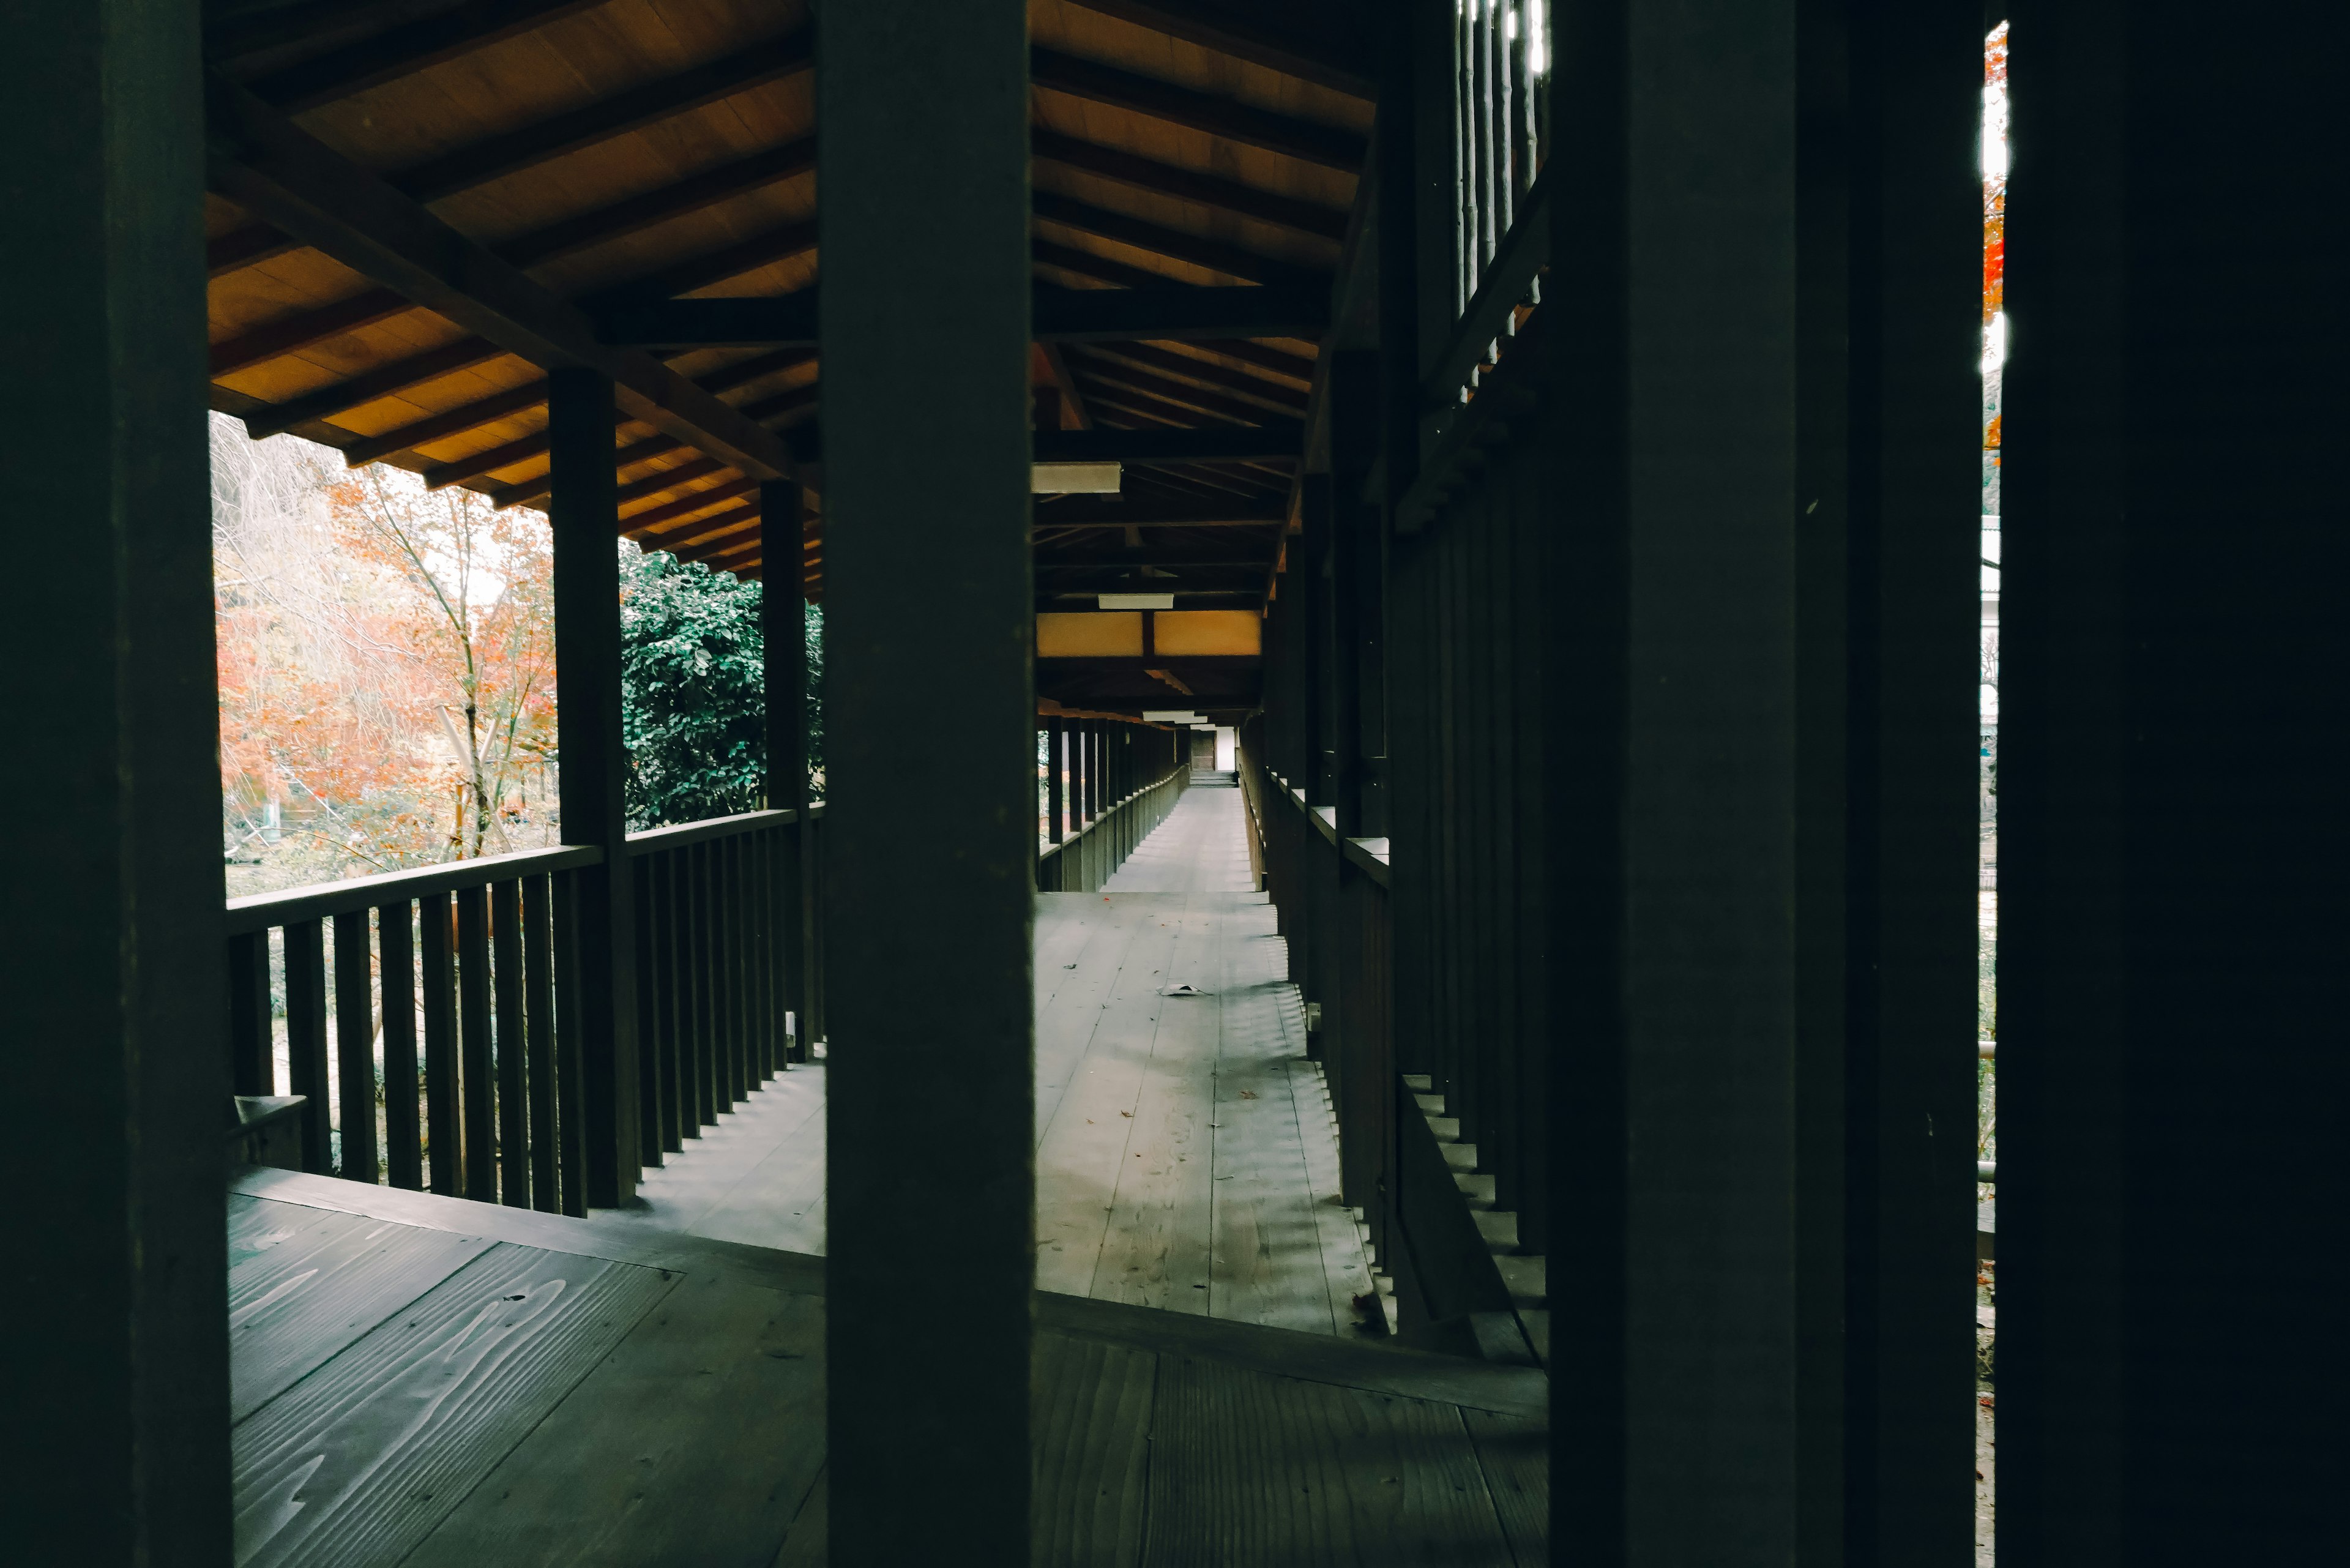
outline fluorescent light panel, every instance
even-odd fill
[[[1117,494],[1120,490],[1122,465],[1116,462],[1039,462],[1032,465],[1032,494],[1097,493]]]
[[[1098,608],[1108,611],[1171,610],[1174,607],[1174,597],[1171,593],[1164,594],[1103,593],[1098,596]]]

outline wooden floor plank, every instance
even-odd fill
[[[823,1314],[820,1300],[780,1293],[719,1269],[681,1280],[489,1475],[405,1563],[403,1568],[554,1568],[557,1565],[730,1564],[763,1568],[773,1560],[823,1462],[825,1437]]]
[[[400,1562],[671,1286],[675,1275],[580,1256],[501,1244],[489,1250],[238,1426],[232,1438],[236,1507],[236,1561],[253,1568],[313,1563],[345,1568]]]
[[[1103,886],[1107,892],[1253,892],[1256,883],[1246,848],[1244,808],[1239,788],[1232,784],[1195,784],[1185,791],[1166,820],[1146,838]]]
[[[1037,1289],[1087,1295],[1093,1287],[1123,1167],[1133,1160],[1129,1148],[1161,998],[1157,993],[1175,950],[1180,921],[1161,898],[1150,907],[1102,1002],[1083,1054],[1067,1073],[1067,1082],[1040,1137],[1037,1158]]]
[[[1032,1425],[1035,1460],[1033,1519],[1034,1563],[1125,1568],[1137,1562],[1143,1543],[1151,1411],[1159,1357],[1154,1352],[1103,1342],[1045,1334],[1035,1339]]]
[[[1040,1148],[1050,1133],[1067,1087],[1079,1072],[1101,1023],[1104,1006],[1140,939],[1157,928],[1162,917],[1159,901],[1149,899],[1114,899],[1103,895],[1054,895],[1038,896],[1036,929],[1048,935],[1067,925],[1089,933],[1046,997],[1040,998],[1035,1022],[1036,1133]]]
[[[232,1262],[229,1279],[232,1421],[240,1421],[493,1246],[492,1241],[277,1203],[263,1205],[286,1216],[282,1242]]]
[[[1546,1417],[1513,1417],[1466,1408],[1462,1412],[1504,1532],[1520,1568],[1545,1568],[1549,1562],[1550,1509],[1548,1426]]]
[[[814,1170],[819,1194],[824,1159],[824,1064],[817,1063],[793,1066],[765,1084],[657,1168],[645,1170],[630,1203],[598,1216],[666,1233],[711,1234],[797,1252],[822,1252],[821,1214],[810,1223],[806,1201],[792,1209],[764,1202]],[[759,1211],[748,1225],[738,1216],[711,1228],[713,1218],[747,1203]]]
[[[1170,1355],[1161,1360],[1153,1417],[1148,1536],[1142,1562],[1150,1568],[1330,1564],[1427,1565],[1430,1568],[1513,1568],[1513,1560],[1460,1413],[1451,1407],[1295,1380]]]
[[[1327,1334],[1345,1331],[1349,1320],[1334,1310],[1296,1104],[1290,1080],[1293,1059],[1303,1055],[1280,1025],[1276,992],[1286,978],[1268,971],[1266,949],[1244,925],[1240,912],[1227,909],[1218,981],[1219,1049],[1214,1113],[1215,1199],[1211,1312],[1218,1318]]]
[[[1212,1109],[1217,1065],[1217,1014],[1214,996],[1157,996],[1150,1014],[1147,1054],[1123,1150],[1106,1175],[1113,1181],[1112,1209],[1087,1294],[1097,1298],[1203,1315],[1211,1313],[1213,1158]],[[1211,911],[1170,898],[1168,911],[1176,938],[1159,981],[1190,981],[1212,992],[1220,932]]]
[[[785,1539],[773,1562],[773,1568],[828,1568],[828,1488],[827,1472],[821,1469],[800,1503]]]

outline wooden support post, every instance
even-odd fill
[[[1552,900],[1547,1049],[1559,1054],[1547,1109],[1555,1222],[1574,1241],[1575,1285],[1553,1295],[1552,1529],[1597,1563],[1799,1562],[1799,1213],[1796,1207],[1795,836],[1796,462],[1796,18],[1794,0],[1698,0],[1671,13],[1603,0],[1555,12],[1552,109],[1564,159],[1546,294],[1571,303],[1544,414],[1544,580],[1565,591],[1548,621],[1539,687],[1548,733],[1575,738],[1578,762],[1549,770],[1543,877]]]
[[[2012,328],[2002,449],[1999,802],[2000,1552],[2017,1562],[2102,1567],[2320,1561],[2337,1551],[2349,1260],[2340,1238],[2350,1195],[2340,1110],[2350,1098],[2344,887],[2350,865],[2342,767],[2350,538],[2342,526],[2340,432],[2349,413],[2339,204],[2322,197],[2350,150],[2332,64],[2349,42],[2343,13],[2261,5],[2194,49],[2164,48],[2194,17],[2180,3],[2016,6],[2011,224],[2019,236],[2005,290]],[[2164,223],[2157,191],[2215,188],[2228,188],[2228,221],[2209,232]]]
[[[1057,715],[1047,719],[1046,740],[1046,774],[1048,836],[1050,842],[1060,845],[1066,838],[1065,771],[1066,722]]]
[[[1965,1564],[1971,1546],[1973,1157],[1975,1067],[1946,1044],[1967,1033],[1976,979],[1974,769],[1979,604],[1979,257],[1981,10],[1968,0],[1928,0],[1895,9],[1811,7],[1798,13],[1805,61],[1797,152],[1796,875],[1797,1555],[1801,1561]]]
[[[10,1315],[9,1407],[24,1414],[0,1493],[12,1555],[92,1563],[219,1563],[232,1557],[224,1213],[221,1180],[230,1078],[206,465],[199,9],[195,0],[89,0],[82,5],[11,8],[6,25],[14,77],[0,109],[11,200],[30,216],[0,231],[11,375],[0,397],[0,452],[14,535],[70,515],[81,532],[70,592],[26,591],[0,620],[0,659],[35,700],[15,715],[24,764],[0,788],[19,831],[0,850],[0,972],[14,1127],[11,1155],[20,1172],[55,1175],[16,1206],[16,1306]]]
[[[785,981],[783,1004],[794,1018],[789,1061],[806,1062],[810,995],[807,981],[812,958],[808,941],[810,852],[814,833],[808,815],[806,606],[799,573],[781,564],[763,579],[762,604],[768,765],[767,805],[773,809],[792,810],[797,816],[778,865],[775,912]],[[799,538],[803,498],[798,483],[785,481],[761,486],[761,516],[770,537],[787,542]]]
[[[566,843],[597,846],[606,851],[603,864],[579,872],[575,886],[584,1004],[580,1044],[588,1205],[609,1207],[624,1202],[636,1189],[639,1155],[635,902],[626,841],[618,599],[616,479],[611,456],[614,395],[611,381],[591,370],[559,368],[548,374],[551,488],[547,508],[554,537],[561,768],[561,815]]]
[[[828,889],[834,1037],[828,1058],[828,1482],[831,1561],[843,1563],[1028,1561],[1031,1474],[1029,1428],[1035,1179],[1031,928],[1035,866],[1029,394],[1028,62],[1024,7],[868,0],[827,10],[817,77],[827,277],[819,310],[826,390],[827,656],[827,833],[854,873]],[[902,1237],[909,1214],[950,1213],[926,1241],[928,1269],[953,1282],[953,1332],[941,1334],[931,1293],[908,1290]],[[909,984],[904,961],[910,899],[954,940],[925,945],[921,984]],[[921,442],[905,441],[903,367],[918,355],[932,423]],[[920,1477],[920,1503],[909,1506],[907,1477]]]

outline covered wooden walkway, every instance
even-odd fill
[[[1035,930],[1038,1289],[1318,1334],[1353,1334],[1373,1284],[1355,1216],[1340,1204],[1334,1120],[1320,1065],[1307,1058],[1303,1012],[1272,907],[1253,883],[1240,791],[1197,784],[1098,893],[1040,893]],[[609,1214],[610,1223],[820,1255],[826,1249],[825,1064],[819,1060],[779,1074],[642,1179],[635,1201]],[[911,1263],[909,1288],[951,1290]],[[954,1223],[950,1213],[926,1217],[924,1225]]]

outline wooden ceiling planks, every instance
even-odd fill
[[[234,72],[301,116],[303,128],[424,202],[459,232],[497,249],[555,294],[590,302],[631,283],[662,296],[783,296],[815,283],[813,132],[805,5],[736,0],[384,0],[355,6],[369,21],[246,48]],[[1223,0],[1032,0],[1039,276],[1074,287],[1322,282],[1338,260],[1373,106],[1328,0],[1243,7]],[[217,254],[249,249],[213,286],[217,403],[261,430],[290,429],[516,504],[545,495],[542,372],[318,252],[291,248],[228,200],[212,199],[205,221]],[[1099,402],[1102,429],[1159,430],[1294,422],[1314,373],[1311,342],[1102,343],[1075,348],[1055,372],[1073,408]],[[763,569],[754,493],[739,467],[624,415],[614,432],[629,532],[713,562]],[[814,413],[816,366],[807,349],[699,348],[655,357],[744,421],[802,424]],[[1295,463],[1171,461],[1130,465],[1132,495],[1278,507]],[[821,516],[812,504],[803,539],[820,564]]]

